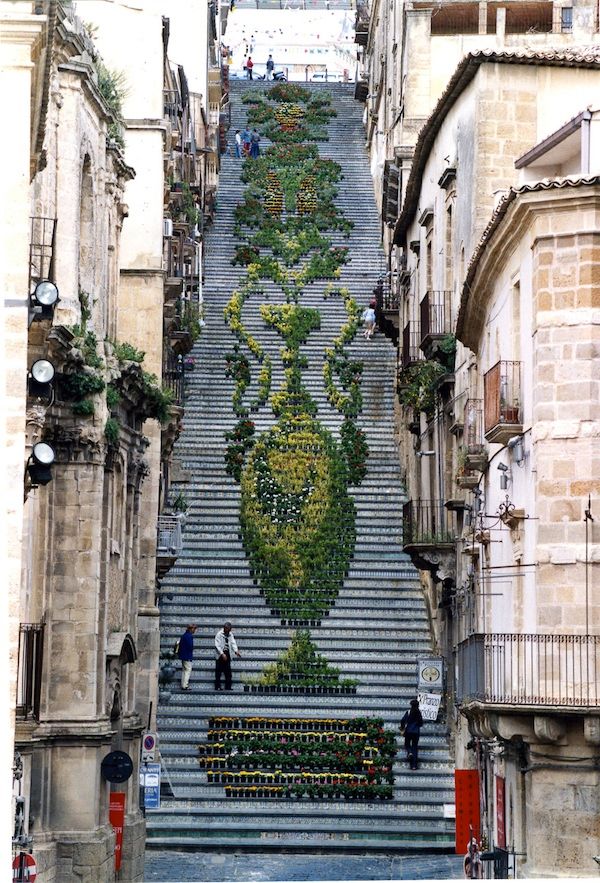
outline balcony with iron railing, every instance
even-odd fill
[[[484,431],[486,440],[491,443],[506,444],[511,437],[522,432],[521,377],[521,362],[515,361],[498,361],[484,376]]]
[[[20,624],[19,631],[16,706],[17,719],[26,720],[32,719],[39,720],[44,639],[44,622],[34,624]]]
[[[171,569],[183,549],[182,530],[182,524],[183,518],[179,515],[159,515],[157,521],[157,546],[156,551],[157,573],[160,579]]]
[[[438,548],[442,546],[454,546],[456,535],[453,523],[453,513],[446,508],[443,500],[422,500],[410,500],[403,504],[403,548],[407,550],[421,548]]]
[[[523,707],[531,709],[598,709],[600,705],[600,636],[583,635],[486,633],[472,635],[456,647],[457,681],[456,696],[458,703],[464,706],[473,705]]]
[[[169,390],[173,397],[173,404],[179,407],[183,405],[184,395],[184,371],[183,356],[174,352],[170,347],[165,347],[163,357],[162,384],[163,390]]]
[[[179,92],[176,90],[163,89],[163,110],[164,118],[169,120],[173,129],[177,129],[181,125],[180,121],[183,111]]]
[[[438,344],[443,338],[452,333],[451,314],[451,291],[442,291],[428,290],[420,303],[420,324],[421,338],[418,344],[425,354],[426,358],[436,358],[439,349]]]
[[[457,485],[464,489],[472,489],[478,485],[481,473],[485,468],[488,461],[483,434],[483,401],[479,399],[468,399],[465,404],[463,418],[463,443],[459,451],[459,467],[456,477]]]
[[[404,327],[402,335],[402,349],[400,359],[402,371],[424,360],[424,357],[419,345],[421,337],[420,329],[418,323],[409,321]]]

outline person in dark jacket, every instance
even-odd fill
[[[254,128],[251,134],[251,138],[250,157],[256,159],[260,154],[260,148],[259,146],[261,138],[256,128]]]
[[[193,636],[197,629],[197,625],[193,624],[187,626],[186,630],[181,637],[179,641],[178,656],[182,663],[181,686],[182,690],[188,690],[190,677],[192,669],[193,653]]]
[[[410,703],[410,708],[404,715],[401,721],[401,730],[404,734],[406,751],[411,770],[416,770],[418,767],[418,745],[420,734],[420,730],[423,725],[423,719],[419,707],[418,699],[413,699]]]

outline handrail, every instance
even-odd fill
[[[477,701],[491,704],[596,708],[600,707],[600,636],[582,635],[482,633],[472,635],[456,647],[457,673],[457,702]]]

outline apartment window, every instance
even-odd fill
[[[572,33],[573,27],[573,7],[561,7],[561,33]]]

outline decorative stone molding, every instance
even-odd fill
[[[559,718],[555,716],[541,715],[534,715],[534,730],[536,739],[540,742],[544,743],[565,744],[566,738],[566,723],[564,718]]]
[[[32,405],[27,409],[26,416],[26,451],[30,451],[33,446],[41,439],[46,420],[47,407],[42,405]]]
[[[584,738],[587,743],[593,745],[600,745],[600,717],[596,716],[584,717]]]
[[[47,428],[44,434],[44,439],[54,447],[57,463],[70,464],[102,465],[103,460],[104,446],[101,440],[97,437],[87,434],[82,426],[63,427],[60,423]]]
[[[183,422],[184,408],[173,405],[171,408],[171,417],[168,424],[163,427],[161,435],[161,460],[166,461],[170,460],[174,446],[181,433],[183,426]]]

